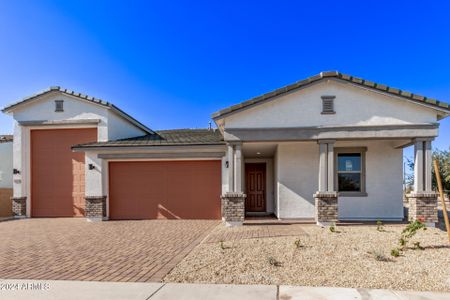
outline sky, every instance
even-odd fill
[[[335,70],[444,101],[450,103],[450,1],[204,1],[14,1],[2,0],[0,4],[0,108],[54,85],[60,86],[112,102],[152,129],[207,127],[212,113],[220,109],[327,70]],[[434,143],[435,148],[448,149],[450,145],[450,118],[441,121],[440,135]],[[0,134],[12,132],[12,118],[0,113]],[[411,148],[404,155],[411,156]]]

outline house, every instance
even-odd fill
[[[14,176],[14,213],[18,216],[36,217],[85,216],[91,219],[152,219],[157,218],[222,219],[229,225],[240,225],[247,215],[274,215],[280,219],[314,219],[320,224],[343,220],[403,220],[402,175],[403,147],[415,145],[415,190],[409,195],[411,219],[423,215],[427,223],[436,223],[436,196],[431,187],[431,142],[438,134],[439,120],[450,115],[450,107],[446,103],[337,72],[323,72],[317,75],[214,113],[212,117],[219,129],[192,129],[153,131],[110,103],[60,88],[55,87],[9,106],[2,110],[14,117],[14,168],[18,171]]]
[[[13,137],[12,135],[0,135],[0,218],[7,217],[11,217],[11,202],[12,192],[13,162],[12,164],[13,149],[12,145]]]

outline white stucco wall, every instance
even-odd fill
[[[393,142],[388,141],[368,141],[363,143],[359,142],[340,142],[336,143],[336,147],[367,146],[366,159],[366,187],[367,197],[339,197],[338,203],[340,219],[347,220],[353,220],[370,219],[375,220],[379,219],[390,220],[397,220],[403,218],[403,150],[393,148]]]
[[[316,126],[373,125],[400,124],[415,124],[437,122],[437,113],[429,108],[409,102],[405,99],[401,99],[358,87],[351,84],[328,80],[316,84],[304,89],[299,90],[237,113],[225,117],[225,128],[303,127]],[[322,115],[322,95],[335,95],[334,104],[336,114]]]
[[[130,122],[111,111],[107,112],[108,136],[108,140],[114,140],[133,137],[145,135],[146,132],[132,124]]]
[[[379,219],[390,220],[403,218],[402,185],[402,149],[394,149],[392,141],[361,141],[359,142],[337,142],[335,147],[367,147],[366,158],[366,185],[367,197],[339,197],[339,218],[343,220]],[[314,218],[314,201],[313,194],[318,190],[319,146],[314,142],[298,142],[296,143],[279,143],[276,155],[276,178],[279,218]]]
[[[13,188],[13,142],[5,142],[0,144],[0,188]]]
[[[317,143],[311,142],[297,142],[293,143],[279,143],[276,155],[276,182],[278,193],[278,218],[310,218],[314,217],[314,201],[313,194],[317,191],[318,187],[319,151]]]

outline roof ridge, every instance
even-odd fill
[[[6,113],[12,109],[17,106],[33,100],[48,93],[53,92],[59,92],[85,100],[95,104],[110,108],[119,115],[124,118],[137,127],[148,133],[155,133],[154,131],[143,124],[130,115],[119,108],[113,104],[107,101],[84,94],[67,89],[60,86],[50,86],[50,87],[32,95],[24,98],[12,104],[8,105],[2,109],[2,112]]]
[[[429,98],[424,96],[399,89],[391,87],[387,85],[374,82],[358,77],[346,74],[336,71],[323,71],[318,74],[308,77],[307,78],[271,91],[242,102],[220,110],[212,114],[212,118],[216,119],[222,116],[241,109],[258,103],[306,86],[313,83],[326,78],[335,78],[373,89],[404,98],[420,103],[421,102],[434,107],[447,110],[450,112],[450,105],[447,103],[433,98]]]

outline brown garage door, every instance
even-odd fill
[[[97,131],[94,127],[87,129],[69,129],[31,130],[31,213],[33,217],[61,217],[84,216],[84,188],[85,184],[84,177],[84,153],[76,153],[72,152],[71,147],[77,144],[97,141]]]
[[[110,219],[219,219],[221,215],[220,210],[221,176],[221,161],[169,161],[125,162],[109,162],[109,191]]]

